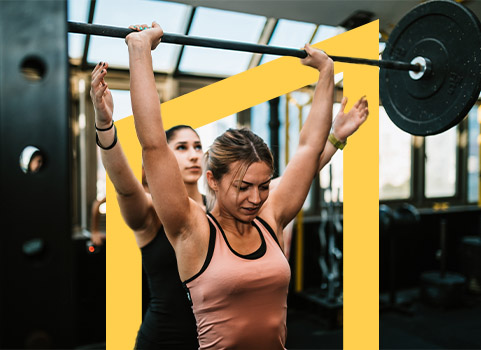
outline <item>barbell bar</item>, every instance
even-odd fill
[[[329,55],[333,61],[374,66],[380,67],[379,91],[383,106],[392,122],[401,129],[413,135],[424,136],[439,134],[459,123],[467,114],[477,100],[481,90],[481,25],[479,19],[464,5],[452,0],[432,0],[420,4],[406,14],[391,32],[380,60]],[[161,42],[166,43],[260,53],[304,58],[308,55],[304,50],[183,35],[164,33]],[[123,38],[136,30],[131,29],[84,23],[68,22],[68,32]]]
[[[162,43],[222,49],[247,52],[304,58],[308,56],[305,50],[275,46],[225,40],[216,39],[184,35],[180,34],[164,33],[162,37]],[[132,29],[94,24],[75,22],[68,22],[68,32],[75,33],[120,38],[124,38],[129,34],[136,31]],[[330,56],[332,60],[341,62],[377,66],[390,69],[395,69],[418,72],[422,70],[421,65],[397,61],[383,61],[360,58],[356,58],[340,56]]]

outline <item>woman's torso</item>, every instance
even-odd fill
[[[150,297],[149,304],[139,331],[136,349],[196,349],[198,345],[195,319],[185,291],[179,277],[174,249],[168,240],[162,227],[161,227],[154,239],[141,249],[143,268],[147,277]]]
[[[260,236],[262,244],[255,252],[247,255],[240,255],[232,249],[222,229],[213,216],[209,216],[209,223],[211,228],[209,249],[205,263],[200,272],[183,283],[189,292],[197,322],[200,349],[284,349],[286,330],[287,293],[290,276],[290,268],[271,228],[260,218],[255,219],[253,224]]]

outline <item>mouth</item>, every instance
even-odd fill
[[[187,170],[192,171],[198,172],[201,171],[201,167],[197,166],[194,166],[186,168]]]
[[[258,212],[259,208],[260,207],[241,207],[242,210],[249,214],[253,214],[257,212]]]

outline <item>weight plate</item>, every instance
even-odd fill
[[[410,62],[416,57],[420,56],[431,60],[431,70],[417,80],[411,78],[408,71],[393,70],[380,68],[380,96],[384,107],[392,122],[403,130],[413,135],[426,136],[440,133],[459,123],[467,114],[478,98],[481,90],[481,25],[479,20],[469,9],[454,1],[444,0],[436,0],[420,4],[404,16],[391,33],[382,56],[383,59]]]

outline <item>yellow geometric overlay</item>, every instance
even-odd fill
[[[344,72],[344,95],[349,98],[348,110],[363,95],[367,96],[370,109],[369,119],[356,134],[351,137],[344,151],[344,263],[344,349],[375,349],[379,347],[378,250],[378,165],[379,142],[378,121],[378,80],[379,68],[370,66],[354,65],[335,62],[335,73]],[[314,69],[303,66],[296,57],[283,57],[162,104],[161,108],[165,129],[180,123],[197,128],[318,81],[318,72]],[[107,180],[107,234],[108,238],[106,264],[106,342],[108,350],[133,349],[141,320],[141,256],[133,235],[122,219],[112,183]],[[375,21],[314,45],[332,55],[378,59],[379,22]],[[137,139],[132,115],[117,122],[118,136],[131,166],[140,181],[141,175],[141,150]]]

